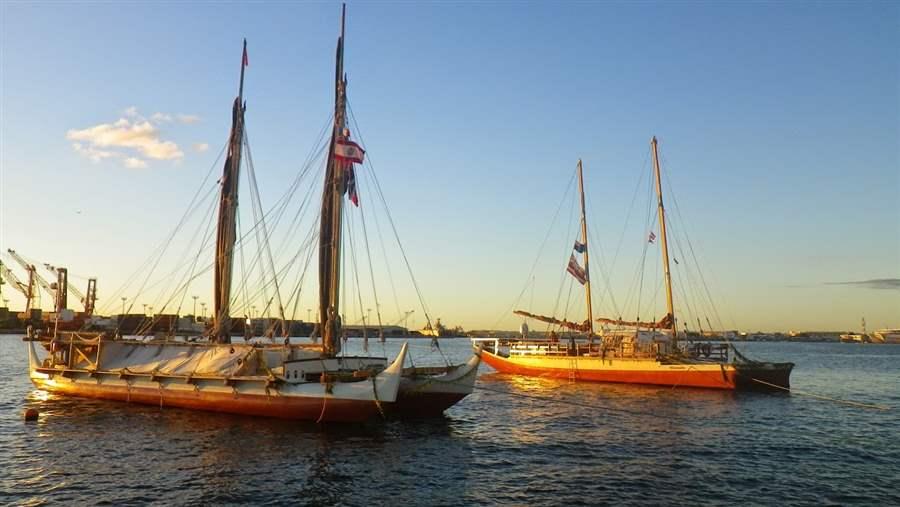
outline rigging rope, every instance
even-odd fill
[[[509,307],[497,320],[492,326],[495,330],[502,320],[506,318],[518,304],[528,287],[529,280],[534,280],[534,274],[542,253],[549,239],[561,211],[565,203],[568,199],[569,192],[573,190],[575,180],[578,172],[573,170],[565,190],[539,248],[537,254],[526,279],[526,281],[516,299]],[[557,296],[557,305],[561,293],[561,289]]]
[[[703,275],[703,271],[699,269],[700,264],[695,253],[692,243],[688,235],[685,226],[685,236],[691,256],[695,266],[697,266],[699,275],[706,295],[709,301],[713,311],[713,315],[717,321],[718,324],[724,329],[723,323],[713,299],[707,283]],[[666,171],[664,178],[670,193],[672,196],[672,201],[680,222],[684,222],[680,212],[680,208],[678,204],[677,198],[672,189],[671,183],[668,177],[668,171]]]
[[[566,280],[570,281],[566,300],[564,313],[568,313],[568,307],[571,296],[573,285],[573,280],[565,268],[559,271],[559,282],[556,300],[552,312],[553,316],[558,313],[560,301],[563,291],[566,286]],[[568,224],[564,230],[567,238],[562,242],[563,246],[563,254],[562,258],[568,260],[567,254],[571,255],[572,247],[570,243],[573,237],[573,230],[577,236],[577,229],[573,228],[575,213],[578,207],[575,201],[570,204],[570,212]],[[574,194],[574,182],[577,177],[577,169],[573,171],[572,182],[573,192]],[[549,324],[546,330],[551,331]]]
[[[286,333],[286,327],[284,309],[280,293],[280,289],[275,271],[274,261],[272,257],[269,234],[264,220],[255,171],[249,141],[249,136],[245,127],[244,136],[248,169],[248,178],[250,183],[253,212],[255,217],[257,217],[257,222],[261,224],[263,246],[260,247],[265,249],[266,256],[274,285],[274,292],[278,308],[278,313],[282,323],[283,329]]]
[[[379,197],[384,208],[390,225],[399,248],[406,267],[426,319],[427,324],[431,327],[431,320],[427,306],[422,295],[421,290],[413,273],[408,257],[400,239],[397,229],[389,209],[372,162],[370,156],[366,156],[366,162],[370,169],[370,173]],[[360,141],[364,146],[366,145],[352,108],[348,100],[347,105],[354,128]]]
[[[379,333],[379,341],[383,343],[384,341],[384,333],[380,308],[380,303],[378,297],[373,268],[369,244],[364,210],[360,207],[359,210],[362,226],[363,235],[366,252],[368,263],[370,278],[372,286],[373,296],[375,302]]]
[[[137,293],[142,293],[172,240],[185,224],[187,220],[206,199],[215,192],[217,187],[213,186],[199,203],[197,200],[224,151],[224,146],[219,155],[189,203],[187,208],[176,226],[164,240],[126,281],[121,288],[113,293],[109,300],[111,306],[140,274],[146,272],[144,279]],[[125,313],[130,313],[138,298],[133,297]],[[104,307],[105,313],[109,312],[111,308]],[[145,266],[152,265],[148,271]],[[115,332],[119,331],[118,325]]]

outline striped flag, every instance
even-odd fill
[[[580,284],[584,285],[588,281],[588,277],[585,271],[578,263],[573,253],[572,255],[571,253],[569,262],[567,268],[567,272],[571,274]]]
[[[359,145],[354,142],[347,139],[337,139],[335,146],[335,158],[346,162],[359,163],[363,163],[365,152]]]

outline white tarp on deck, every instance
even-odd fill
[[[103,342],[99,370],[142,374],[157,373],[166,375],[191,376],[237,376],[256,375],[258,367],[258,355],[253,346],[241,344],[207,345],[137,343],[133,342]]]

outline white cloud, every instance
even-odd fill
[[[172,122],[172,116],[166,113],[156,112],[150,118],[153,122],[157,123]]]
[[[200,153],[204,152],[208,150],[209,146],[207,143],[195,143],[191,146],[196,152]]]
[[[146,161],[133,157],[129,157],[125,159],[124,164],[126,168],[135,169],[142,169],[147,167]]]
[[[124,110],[124,114],[127,116],[132,117],[137,117],[138,115],[137,109],[136,106],[130,106]]]
[[[97,148],[125,148],[135,150],[147,158],[162,160],[175,160],[183,158],[184,154],[175,142],[160,140],[160,134],[157,128],[148,121],[144,120],[131,121],[126,118],[121,118],[113,123],[104,123],[80,130],[73,129],[68,131],[66,136],[69,140],[84,142],[88,145],[75,150],[85,154],[83,150],[103,152]],[[101,159],[110,156],[105,154]]]
[[[184,114],[178,114],[177,117],[179,122],[185,124],[193,124],[197,123],[201,121],[200,117],[196,115]]]
[[[82,144],[77,142],[72,144],[73,149],[78,153],[84,156],[93,162],[97,163],[104,159],[116,157],[117,154],[109,151],[99,150],[91,146],[86,147]]]

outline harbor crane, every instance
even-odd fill
[[[29,272],[29,278],[36,282],[54,299],[55,305],[55,311],[58,312],[65,309],[67,304],[67,274],[64,269],[59,275],[57,283],[51,284],[38,274],[34,265],[30,264],[15,251],[12,249],[7,249],[8,254],[26,270]]]
[[[86,316],[91,316],[94,311],[97,298],[96,291],[97,278],[89,278],[86,293],[83,293],[73,285],[68,285],[67,289],[73,293],[80,301],[84,308],[84,312]],[[59,268],[47,263],[43,263],[44,267],[49,271],[55,274],[58,278],[62,275],[67,279],[67,273],[63,275],[67,268]]]
[[[391,323],[387,324],[387,326],[398,326],[402,321],[404,324],[404,328],[407,328],[406,323],[407,320],[410,315],[416,311],[414,310],[405,311],[403,316],[397,320]]]
[[[30,315],[33,305],[33,301],[35,297],[34,284],[34,274],[32,269],[28,269],[28,284],[24,283],[6,266],[0,260],[0,278],[5,279],[7,283],[17,289],[24,295],[26,300],[25,315]]]

